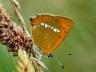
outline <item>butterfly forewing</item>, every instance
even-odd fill
[[[42,16],[37,16],[37,18],[33,19],[31,19],[32,29],[32,34],[33,40],[36,46],[41,49],[41,53],[46,55],[54,52],[54,51],[57,47],[62,41],[66,36],[72,26],[72,20],[68,19],[70,18],[56,16],[44,15],[40,15]]]

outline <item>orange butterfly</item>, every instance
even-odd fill
[[[47,55],[52,54],[57,47],[59,44],[60,46],[60,44],[64,39],[70,30],[73,25],[73,21],[71,19],[64,17],[58,16],[44,15],[39,15],[35,18],[30,18],[30,19],[32,26],[32,37],[35,44],[41,51],[42,54]]]

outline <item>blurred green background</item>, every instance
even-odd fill
[[[46,72],[96,72],[96,0],[18,0],[21,6],[22,14],[26,23],[26,26],[28,30],[30,33],[31,35],[31,27],[29,19],[30,17],[35,16],[38,14],[45,13],[49,13],[54,15],[58,15],[65,16],[72,18],[74,22],[74,25],[71,31],[67,37],[64,41],[55,52],[55,56],[53,58],[49,58],[45,57],[42,59],[44,63],[45,63],[48,68],[49,69],[44,71]],[[11,54],[9,54],[6,48],[8,48],[5,46],[0,44],[0,72],[12,72],[16,67],[15,68],[16,58],[15,61]],[[0,0],[0,3],[4,3],[3,4],[6,10],[10,15],[12,18],[12,20],[18,23],[10,2],[10,0]],[[64,65],[64,70],[62,71],[62,69],[57,59]],[[68,55],[66,54],[70,53],[73,55]]]

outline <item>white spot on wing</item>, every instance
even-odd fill
[[[55,28],[52,30],[55,32],[57,32],[57,29]]]
[[[60,32],[60,30],[56,28],[53,28],[53,31],[56,32]]]
[[[51,27],[52,30],[54,27]]]
[[[57,31],[58,32],[60,32],[59,28]]]
[[[48,25],[48,27],[51,27],[51,25]]]
[[[48,28],[50,28],[55,32],[60,32],[60,30],[51,26],[51,25],[46,24],[48,23],[41,23],[40,25],[45,27],[46,28],[50,27]],[[35,27],[34,28],[35,30]]]
[[[41,26],[44,26],[44,23],[41,23]]]
[[[46,29],[48,26],[47,24],[44,25]]]

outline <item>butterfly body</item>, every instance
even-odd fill
[[[55,50],[60,44],[64,39],[70,30],[72,26],[73,21],[71,19],[64,17],[57,16],[45,15],[40,15],[35,18],[31,18],[30,20],[32,25],[32,37],[34,42],[37,47],[41,49],[41,53],[45,55],[47,55],[53,53]]]

